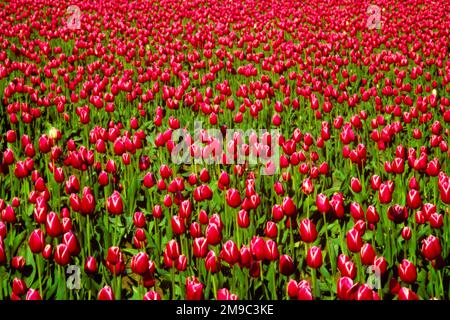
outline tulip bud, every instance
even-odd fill
[[[205,267],[207,271],[212,273],[216,273],[221,270],[220,269],[221,265],[220,266],[220,261],[219,257],[217,257],[214,251],[215,250],[210,250],[207,254],[205,258]]]
[[[62,226],[59,220],[59,218],[57,214],[53,212],[51,212],[47,215],[46,222],[46,230],[48,235],[54,238],[59,236],[62,232]]]
[[[27,292],[26,296],[26,300],[42,300],[42,299],[38,291],[30,288]]]
[[[337,288],[337,295],[339,299],[344,300],[351,300],[352,298],[351,288],[353,287],[353,281],[351,278],[347,277],[342,277],[338,279]]]
[[[364,265],[372,265],[374,261],[376,254],[375,256],[375,252],[372,246],[368,243],[367,243],[363,245],[360,251],[361,263]]]
[[[189,300],[202,300],[203,296],[203,284],[199,282],[197,278],[193,277],[188,277],[190,278],[186,278],[186,299]]]
[[[298,294],[298,284],[295,280],[291,279],[288,284],[287,289],[288,296],[291,298],[297,298]]]
[[[328,199],[325,194],[320,193],[322,194],[318,194],[316,198],[316,205],[319,212],[323,214],[328,213],[331,209],[331,207]]]
[[[114,191],[112,195],[107,199],[107,208],[109,213],[115,215],[119,215],[123,213],[123,202],[120,194],[118,191]]]
[[[115,297],[113,292],[111,288],[112,287],[106,286],[99,291],[98,298],[98,300],[115,300]]]
[[[208,243],[212,245],[216,245],[220,243],[222,238],[222,234],[220,229],[217,225],[216,223],[209,223],[206,229],[205,233]]]
[[[228,240],[223,246],[221,251],[220,254],[220,258],[227,262],[230,266],[238,262],[240,258],[240,253],[236,245],[232,240]]]
[[[323,263],[322,256],[322,252],[319,247],[313,246],[308,250],[307,255],[306,261],[308,266],[315,269],[319,268],[322,264]]]
[[[285,254],[280,257],[279,265],[279,269],[281,273],[282,274],[288,276],[294,273],[295,271],[295,266],[292,258],[288,255]]]
[[[179,257],[180,253],[180,251],[179,246],[177,241],[172,239],[172,240],[169,241],[166,246],[166,250],[167,254],[170,259],[175,260]]]
[[[22,279],[14,278],[12,286],[12,290],[15,295],[20,296],[24,295],[25,294],[27,290],[27,286],[24,280]]]
[[[161,296],[156,292],[152,290],[151,290],[147,292],[144,296],[143,300],[161,300]]]
[[[351,187],[352,191],[356,193],[360,193],[362,189],[361,183],[360,182],[358,178],[352,177],[351,180]]]
[[[226,199],[227,203],[230,207],[234,208],[238,207],[241,203],[241,198],[239,193],[238,190],[234,189],[228,189],[226,193]]]
[[[55,262],[62,266],[64,266],[68,264],[71,258],[69,250],[67,245],[63,244],[59,244],[56,248],[55,254],[54,256]]]
[[[285,197],[283,200],[282,208],[285,215],[288,216],[292,216],[296,213],[297,209],[296,206],[293,201],[290,197]]]
[[[266,224],[266,226],[264,232],[267,237],[274,239],[277,237],[278,231],[276,223],[272,222],[273,221],[268,221]]]
[[[303,280],[299,282],[298,287],[299,290],[298,291],[297,299],[300,300],[313,300],[313,298],[310,285],[306,280]]]
[[[37,229],[32,232],[30,236],[29,241],[30,250],[34,253],[40,253],[44,249],[45,243],[44,233],[39,229]]]
[[[419,300],[418,296],[410,289],[408,288],[402,287],[399,292],[398,295],[398,300]]]
[[[86,259],[86,261],[84,267],[85,272],[89,274],[93,274],[97,272],[97,263],[94,257],[90,256],[89,255]]]
[[[363,245],[361,236],[359,231],[354,228],[353,228],[347,232],[347,237],[346,235],[347,242],[347,246],[350,251],[354,253],[359,252],[361,249],[362,245]]]
[[[302,240],[307,243],[311,243],[315,241],[317,237],[318,234],[315,225],[311,220],[307,219],[303,219],[300,224],[299,232]]]
[[[148,271],[149,265],[149,259],[146,253],[142,252],[138,253],[132,257],[131,264],[131,271],[137,274],[142,275]]]
[[[403,259],[402,263],[399,265],[398,270],[399,275],[401,280],[407,283],[411,284],[415,282],[417,278],[417,273],[416,268],[413,263],[405,259]]]
[[[437,238],[432,235],[430,235],[430,236],[422,241],[422,253],[427,260],[433,260],[440,256],[442,251],[440,243],[438,238]]]

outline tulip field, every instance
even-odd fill
[[[450,300],[450,11],[450,1],[412,0],[238,0],[9,0],[0,2],[0,300],[421,300]]]

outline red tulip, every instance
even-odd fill
[[[406,198],[407,204],[408,207],[414,209],[418,208],[422,205],[422,201],[420,195],[420,194],[417,190],[413,189],[411,189],[408,193]]]
[[[285,254],[280,257],[279,266],[280,273],[284,275],[288,276],[294,273],[295,271],[295,266],[292,258],[288,255]]]
[[[408,217],[408,211],[406,207],[403,207],[397,204],[393,206],[389,207],[387,212],[388,218],[392,221],[397,224],[404,222]]]
[[[369,206],[366,211],[366,217],[368,222],[374,224],[378,223],[380,218],[379,217],[378,213],[375,207],[373,206]]]
[[[410,289],[408,288],[402,287],[398,293],[398,300],[419,300],[418,296]]]
[[[346,240],[347,238],[347,246],[350,251],[354,253],[355,253],[360,251],[363,244],[362,241],[361,235],[359,231],[353,228],[347,232]]]
[[[12,223],[11,224],[16,222],[16,215],[14,209],[11,205],[7,205],[6,208],[1,211],[1,218],[4,222],[8,223]]]
[[[266,226],[264,230],[264,234],[268,237],[274,239],[276,238],[278,233],[278,229],[276,223],[275,223],[271,221],[267,221]]]
[[[48,235],[54,238],[59,236],[62,232],[62,226],[59,220],[59,218],[57,214],[53,212],[51,212],[47,215],[46,224],[46,230]]]
[[[220,254],[220,258],[227,262],[228,264],[232,265],[238,262],[240,258],[240,253],[236,245],[232,240],[228,240],[223,246],[221,251]]]
[[[113,247],[108,248],[107,256],[106,260],[110,263],[115,265],[115,264],[119,263],[121,251],[120,253],[120,248],[115,246],[111,246]]]
[[[39,229],[37,229],[32,232],[30,236],[29,241],[30,250],[34,253],[40,253],[44,249],[45,243],[44,233]]]
[[[180,253],[179,245],[177,241],[172,239],[166,245],[166,250],[167,254],[170,259],[175,260],[179,257]]]
[[[361,206],[358,202],[352,202],[350,205],[350,212],[354,220],[363,220],[364,218],[364,212]]]
[[[372,289],[369,288],[368,285],[364,284],[360,286],[359,287],[356,293],[355,299],[358,300],[373,300],[373,293]]]
[[[239,193],[238,190],[234,189],[228,189],[226,193],[226,199],[227,203],[230,207],[235,208],[241,205],[241,198]]]
[[[216,245],[220,243],[222,238],[222,234],[220,229],[217,225],[216,223],[209,223],[207,227],[205,232],[206,238],[209,244],[214,245]]]
[[[411,236],[411,232],[412,233],[410,228],[406,226],[402,228],[402,232],[401,233],[403,239],[406,240],[410,240]]]
[[[288,296],[291,298],[297,298],[298,294],[298,284],[295,280],[291,279],[290,279],[288,283],[287,290]]]
[[[432,235],[430,235],[430,236],[422,241],[422,253],[427,260],[433,260],[440,256],[442,251],[440,243],[438,238],[437,238]]]
[[[140,252],[133,256],[133,257],[131,261],[131,270],[135,273],[141,275],[145,274],[144,273],[148,272],[149,264],[149,259],[146,253],[142,252]]]
[[[205,267],[208,272],[215,273],[219,271],[221,266],[220,263],[220,258],[216,256],[214,250],[210,250],[207,254],[205,258]]]
[[[18,270],[22,270],[24,267],[26,263],[25,258],[22,256],[14,256],[11,260],[11,265],[14,269]]]
[[[248,228],[249,224],[250,226],[250,221],[249,216],[247,211],[242,209],[238,212],[237,221],[240,228]]]
[[[310,285],[306,280],[303,280],[298,283],[298,290],[297,299],[300,300],[313,300],[313,298]]]
[[[263,238],[257,237],[253,237],[250,244],[250,249],[252,253],[252,254],[256,259],[257,260],[263,260],[267,258],[268,256],[268,251],[267,244],[264,240]]]
[[[134,213],[133,219],[133,223],[136,228],[144,228],[146,224],[146,218],[144,214],[142,212],[138,211]]]
[[[361,183],[360,182],[358,178],[352,177],[351,180],[351,187],[352,191],[356,193],[360,193],[362,189]]]
[[[322,194],[318,194],[316,198],[316,205],[319,212],[324,214],[329,212],[331,208],[328,198],[324,194],[320,193]]]
[[[99,292],[98,296],[98,300],[115,300],[115,297],[111,287],[107,286],[104,286]]]
[[[347,277],[343,277],[339,278],[337,285],[337,295],[339,299],[344,300],[350,300],[353,298],[351,293],[351,289],[353,286],[353,281],[351,278]]]
[[[120,194],[118,191],[114,191],[112,195],[107,199],[107,208],[109,213],[113,215],[119,215],[123,213],[123,202]]]
[[[202,300],[203,298],[203,284],[199,282],[197,278],[193,277],[188,277],[190,278],[186,278],[186,299],[189,300]]]
[[[49,260],[51,258],[52,254],[53,248],[51,244],[46,244],[42,252],[42,255],[44,259]]]
[[[442,214],[434,213],[430,215],[429,220],[430,226],[433,228],[438,228],[438,229],[442,227],[443,225],[443,216]]]
[[[83,192],[83,196],[80,202],[79,206],[80,210],[79,210],[82,215],[91,215],[94,213],[96,204],[95,201],[94,195],[90,192],[89,192],[85,189],[86,191]]]
[[[62,266],[63,266],[67,265],[70,261],[71,256],[67,245],[63,244],[59,244],[56,248],[54,258],[56,263],[57,263]]]
[[[161,300],[161,296],[156,292],[152,290],[151,290],[147,292],[144,296],[143,300]]]
[[[180,255],[176,261],[175,259],[175,265],[178,271],[185,271],[187,268],[187,259],[185,255]]]
[[[267,250],[266,253],[267,253],[266,257],[269,261],[273,261],[278,260],[279,256],[279,253],[277,243],[274,241],[269,239],[266,243]]]
[[[285,197],[283,200],[282,208],[285,215],[290,216],[294,215],[297,209],[296,206],[293,201],[290,197]]]
[[[25,294],[27,290],[27,286],[24,280],[22,279],[14,278],[13,280],[12,289],[13,293],[18,296],[21,296]]]
[[[42,299],[38,291],[30,288],[27,292],[26,296],[26,300],[42,300]]]
[[[371,186],[373,190],[378,190],[380,187],[382,182],[380,177],[377,175],[372,175],[370,179]]]
[[[314,192],[314,185],[311,180],[312,179],[306,178],[305,178],[302,183],[302,190],[305,195],[308,195]]]
[[[76,236],[73,232],[69,231],[70,232],[65,233],[62,238],[62,243],[66,245],[70,254],[70,255],[74,256],[78,255],[81,250],[78,240]]]
[[[7,233],[7,228],[5,224],[1,221],[0,222],[0,238],[5,238]]]
[[[184,233],[185,233],[186,229],[185,222],[184,224],[184,219],[177,215],[171,217],[171,224],[172,230],[175,235],[180,235]]]
[[[392,192],[387,184],[382,183],[380,186],[379,191],[379,195],[378,193],[380,203],[385,204],[390,203],[392,200]]]
[[[300,224],[300,229],[299,227],[300,235],[302,240],[307,243],[311,243],[315,241],[318,233],[314,224],[311,220],[307,219],[303,219]]]
[[[228,289],[224,288],[217,290],[217,300],[238,300],[238,298],[236,294],[232,294]]]
[[[320,267],[321,266],[323,262],[322,257],[322,252],[319,247],[314,246],[310,248],[307,253],[307,265],[312,268],[316,269]]]
[[[417,278],[417,273],[416,268],[413,263],[405,259],[403,259],[402,263],[399,265],[398,270],[399,275],[402,281],[403,281],[410,284],[415,282]]]
[[[374,261],[376,255],[374,250],[372,246],[368,243],[367,243],[363,245],[360,252],[361,263],[364,265],[372,265]]]
[[[97,272],[97,263],[94,257],[90,256],[89,255],[86,259],[86,261],[84,267],[85,272],[89,274],[92,274]]]

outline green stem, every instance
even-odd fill
[[[40,257],[41,256],[37,255],[34,257],[36,258],[35,261],[37,267],[39,283],[39,291],[41,296],[43,295],[42,286],[42,275],[40,263]]]

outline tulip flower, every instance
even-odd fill
[[[431,235],[422,241],[422,248],[421,248],[423,256],[428,260],[433,260],[440,256],[442,251],[440,243],[438,238],[437,238],[432,235]]]
[[[197,278],[193,277],[190,277],[186,278],[186,299],[189,300],[202,300],[203,296],[203,284],[199,282]]]
[[[399,265],[398,269],[398,273],[400,277],[401,280],[407,283],[413,283],[415,282],[417,278],[417,274],[416,267],[409,260],[405,259],[403,259],[401,264]]]
[[[107,203],[107,208],[109,213],[113,215],[119,215],[123,213],[123,202],[120,194],[118,191],[114,191],[112,195],[108,198]]]
[[[303,219],[300,224],[300,230],[299,228],[301,238],[304,242],[309,243],[313,243],[316,239],[318,234],[316,228],[314,224],[311,220],[307,219]]]
[[[319,247],[313,246],[308,250],[307,255],[306,261],[308,266],[315,269],[319,268],[322,264],[323,263],[322,256],[322,252]]]
[[[98,300],[115,300],[115,297],[113,292],[111,288],[112,287],[106,286],[99,291],[98,296]]]

